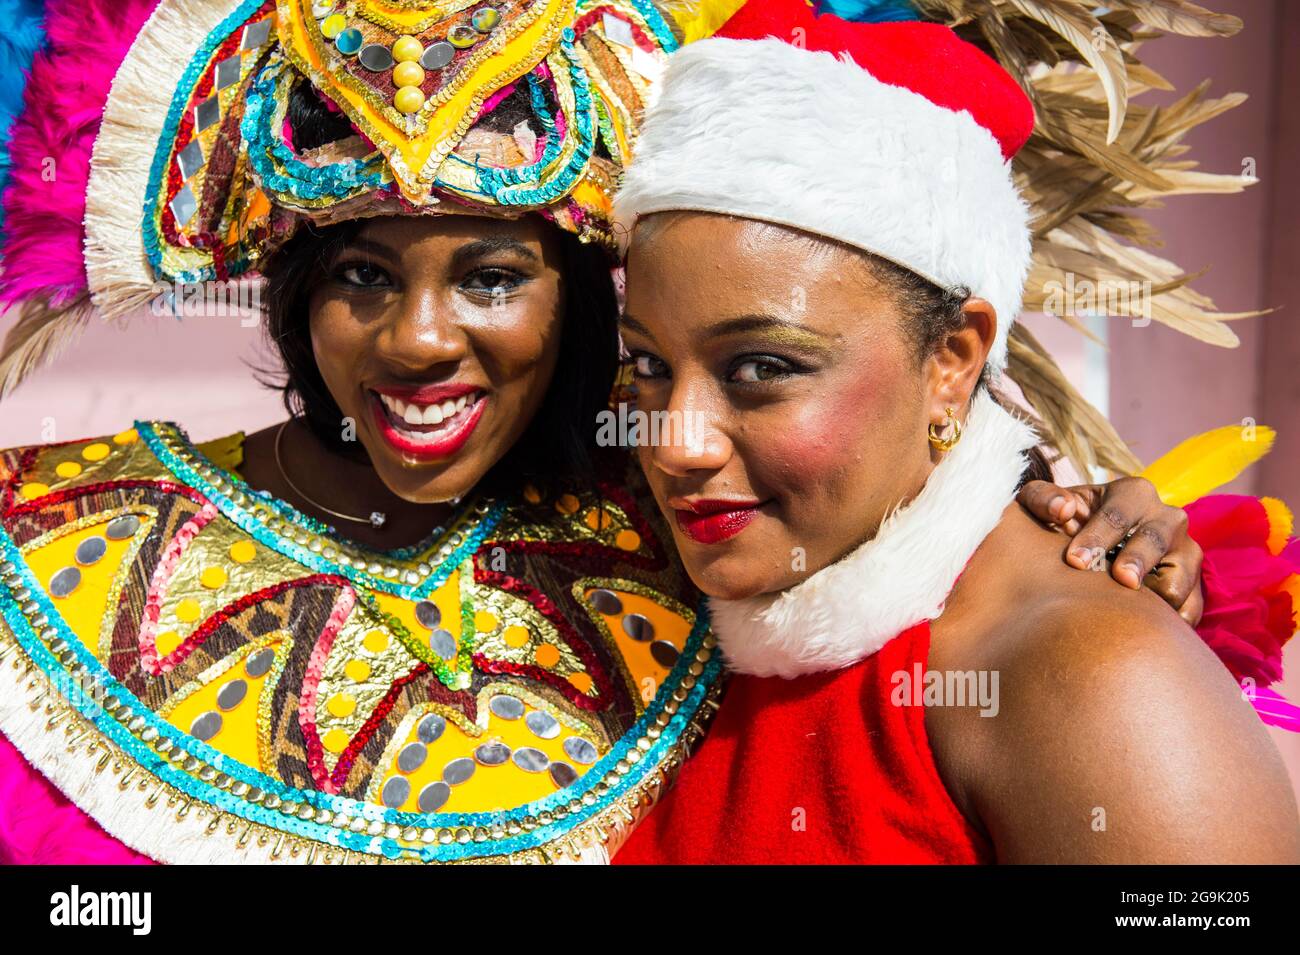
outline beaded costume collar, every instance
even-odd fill
[[[731,671],[758,676],[792,677],[848,667],[870,656],[908,627],[940,616],[947,596],[978,546],[998,523],[1006,506],[1013,500],[1026,464],[1026,451],[1038,442],[1033,430],[981,391],[973,400],[962,440],[935,469],[918,496],[889,515],[876,536],[842,559],[785,592],[737,600],[710,599],[714,630]]]
[[[720,687],[721,661],[696,592],[662,545],[666,530],[631,461],[621,459],[597,494],[546,494],[525,486],[518,499],[468,499],[443,533],[415,547],[384,553],[360,547],[277,499],[261,495],[202,453],[172,424],[139,422],[117,436],[0,452],[0,730],[33,765],[112,836],[158,861],[185,863],[293,862],[604,861],[648,809],[701,730]]]

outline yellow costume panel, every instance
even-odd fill
[[[615,460],[597,492],[549,494],[524,486],[516,498],[463,501],[452,521],[418,545],[393,552],[370,551],[241,481],[239,436],[196,447],[175,425],[142,422],[116,435],[81,442],[10,450],[0,455],[0,653],[4,659],[0,729],[109,832],[163,861],[303,860],[322,861],[597,860],[607,857],[643,814],[702,726],[721,666],[695,592],[662,543],[668,534],[626,459]]]

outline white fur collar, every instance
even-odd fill
[[[785,592],[737,600],[711,599],[712,625],[731,671],[760,676],[795,676],[847,667],[873,654],[889,640],[921,621],[937,618],[950,591],[977,547],[998,523],[1004,510],[1014,497],[1026,463],[1026,451],[1038,442],[1031,427],[1001,408],[986,391],[974,397],[961,440],[932,473],[921,492],[911,502],[890,514],[875,537],[842,559]]]

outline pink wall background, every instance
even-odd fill
[[[1247,158],[1254,159],[1259,184],[1236,196],[1176,197],[1151,216],[1167,239],[1166,255],[1188,270],[1214,267],[1195,285],[1228,311],[1277,307],[1272,315],[1235,324],[1242,346],[1231,351],[1212,348],[1155,324],[1138,329],[1119,319],[1106,325],[1110,353],[1092,353],[1074,335],[1039,317],[1028,319],[1069,373],[1108,414],[1139,456],[1149,461],[1192,433],[1252,418],[1281,432],[1272,454],[1231,486],[1230,490],[1281,497],[1300,511],[1300,342],[1294,316],[1300,300],[1291,283],[1300,270],[1300,179],[1294,171],[1300,148],[1300,3],[1286,0],[1204,0],[1212,8],[1242,16],[1246,29],[1230,40],[1169,39],[1148,45],[1143,57],[1182,90],[1210,77],[1212,95],[1243,90],[1251,99],[1188,138],[1204,170],[1238,174]],[[244,328],[238,318],[162,318],[145,314],[122,329],[101,325],[90,328],[56,365],[39,373],[0,406],[0,447],[115,432],[137,417],[179,420],[199,441],[238,430],[253,431],[283,418],[278,396],[255,384],[249,367],[274,367],[259,328]],[[1274,732],[1298,791],[1300,787],[1300,736]],[[1286,654],[1290,678],[1280,690],[1300,701],[1300,641],[1294,641]]]

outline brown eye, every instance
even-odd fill
[[[373,288],[387,284],[388,275],[381,269],[369,263],[355,263],[336,270],[336,277],[345,284],[363,288]]]
[[[631,362],[633,366],[633,372],[636,377],[645,379],[664,378],[668,377],[668,368],[662,360],[654,356],[646,354],[631,355]]]
[[[503,295],[517,288],[523,284],[523,276],[511,270],[490,267],[476,270],[469,275],[462,284],[463,288],[476,292],[486,292],[494,295]]]
[[[740,383],[755,383],[767,381],[782,377],[790,373],[792,369],[781,363],[767,359],[750,359],[737,364],[730,375],[730,380]]]

